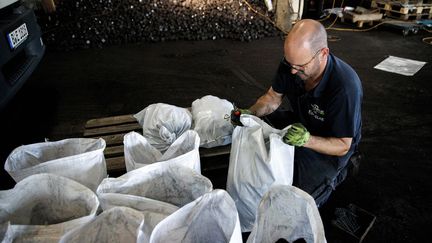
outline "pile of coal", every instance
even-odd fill
[[[273,13],[267,11],[264,0],[248,0],[249,7],[244,0],[58,0],[57,5],[57,11],[49,15],[37,10],[38,21],[42,28],[44,41],[50,48],[66,50],[101,47],[108,45],[112,45],[147,41],[154,42],[173,40],[204,40],[231,39],[245,41],[249,41],[269,36],[274,36],[281,34],[269,20],[273,18]],[[261,14],[254,13],[250,6]]]

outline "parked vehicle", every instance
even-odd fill
[[[11,99],[23,85],[36,68],[45,52],[45,47],[41,37],[41,30],[38,24],[33,10],[24,6],[17,0],[0,0],[0,110],[4,108]]]

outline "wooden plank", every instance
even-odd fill
[[[403,14],[386,11],[386,16],[392,18],[406,21],[407,20],[419,20],[423,18],[427,18],[428,16],[429,15],[415,14]]]
[[[108,173],[125,171],[126,169],[124,157],[116,157],[112,158],[106,158],[106,162],[107,168]]]
[[[127,170],[126,169],[124,157],[113,157],[111,158],[106,158],[106,162],[107,168],[108,173],[123,171]],[[220,163],[216,164],[210,164],[212,165],[207,164],[206,166],[201,165],[202,167],[202,172],[207,172],[215,170],[223,169],[227,169],[229,165],[228,163]]]
[[[120,133],[143,129],[142,128],[138,123],[132,123],[130,124],[122,124],[114,126],[102,127],[98,127],[89,129],[85,129],[84,136],[85,137],[92,137],[110,134]]]
[[[231,149],[231,144],[223,146],[211,148],[200,148],[199,150],[201,159],[202,158],[211,157],[216,156],[229,154]]]
[[[108,126],[121,124],[126,123],[135,123],[137,122],[135,118],[134,118],[132,114],[127,114],[129,115],[125,115],[108,117],[93,119],[90,120],[86,122],[85,128],[92,128],[104,126]]]
[[[199,150],[200,156],[201,158],[212,157],[222,155],[226,155],[230,153],[230,148],[231,148],[230,144],[225,146],[218,147],[212,148],[200,148]],[[123,156],[124,150],[124,145],[117,145],[119,146],[115,146],[107,147],[104,152],[104,153],[106,157]]]
[[[126,169],[124,159],[124,146],[113,146],[111,147],[107,147],[104,152],[105,158],[106,156],[107,168],[108,172],[118,171]],[[222,155],[228,155],[230,152],[230,145],[225,146],[207,149],[208,148],[200,148],[200,158],[212,157]],[[204,168],[202,163],[202,171],[208,171],[220,169],[224,169],[228,167],[228,163],[222,163],[220,164],[210,164],[212,165],[206,164]]]
[[[394,2],[400,2],[402,4],[423,4],[423,0],[398,0]],[[424,1],[426,2],[428,0]]]
[[[128,134],[126,133],[118,133],[120,134],[115,134],[103,136],[97,137],[104,139],[106,141],[106,145],[109,146],[123,144],[123,141],[124,135]]]
[[[425,14],[429,14],[427,13],[431,14],[432,12],[432,7],[428,7],[430,8],[422,8],[422,11],[418,13]]]
[[[115,146],[107,147],[105,148],[104,153],[105,157],[112,157],[123,156],[124,152],[124,145],[118,145],[120,146]]]
[[[215,170],[223,169],[227,169],[229,165],[228,163],[219,163],[221,164],[216,164],[208,166],[202,168],[202,172],[207,172]]]

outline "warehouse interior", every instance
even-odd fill
[[[3,163],[14,149],[22,145],[73,138],[83,137],[86,121],[99,118],[135,114],[152,104],[163,103],[189,108],[193,101],[209,94],[233,102],[239,107],[249,107],[269,88],[283,54],[284,32],[275,26],[276,13],[268,11],[264,1],[228,0],[189,1],[123,0],[97,1],[57,0],[55,11],[47,13],[39,6],[35,12],[46,48],[43,58],[25,83],[1,111],[0,132],[3,141],[0,151],[0,157]],[[319,209],[323,223],[327,242],[429,242],[429,226],[432,221],[430,210],[432,203],[431,160],[429,156],[432,146],[432,65],[432,23],[427,24],[432,14],[432,1],[414,1],[424,9],[414,17],[391,13],[385,9],[378,8],[374,13],[383,13],[383,18],[405,23],[401,25],[384,24],[383,20],[365,21],[363,27],[328,10],[343,11],[335,8],[360,7],[370,10],[385,1],[310,1],[303,2],[302,18],[318,19],[327,28],[329,51],[352,66],[361,79],[364,94],[362,108],[362,139],[360,143],[361,162],[357,174],[349,176],[332,194],[328,202]],[[352,203],[375,217],[362,238],[344,233],[332,223],[336,209],[346,207]],[[225,189],[229,162],[229,153],[201,159],[203,175],[210,179],[215,189]],[[390,56],[426,62],[414,75],[410,76],[379,70],[374,67]],[[2,190],[10,190],[16,183],[2,167],[0,175]],[[116,178],[126,172],[118,171],[109,175]],[[215,166],[215,169],[204,170],[205,166]],[[244,243],[249,235],[243,234]]]

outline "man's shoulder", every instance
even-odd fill
[[[340,58],[332,54],[331,56],[333,64],[333,71],[335,71],[339,74],[347,74],[356,76],[358,79],[358,76],[354,69],[346,62]]]
[[[360,79],[358,75],[355,71],[348,63],[337,57],[333,55],[331,55],[332,61],[332,75],[331,79],[333,84],[336,85],[340,85],[346,87],[350,87],[356,89],[360,88],[361,90],[361,83]]]

